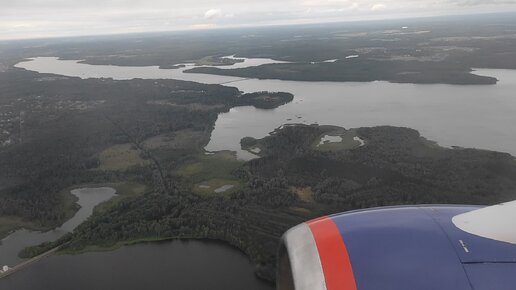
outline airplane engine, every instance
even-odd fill
[[[420,206],[390,207],[353,211],[324,217],[301,224],[284,233],[279,251],[278,261],[277,290],[487,290],[516,290],[516,201],[490,207],[468,206]]]

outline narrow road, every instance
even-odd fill
[[[6,272],[0,274],[0,279],[7,277],[15,273],[20,271],[34,263],[42,259],[51,255],[57,251],[58,249],[59,251],[60,246],[55,248],[54,248],[44,253],[33,258],[23,262],[11,268]]]
[[[137,138],[133,136],[120,125],[109,117],[105,115],[104,116],[110,123],[121,132],[128,137],[131,142],[136,148],[144,153],[146,157],[147,157],[152,160],[158,172],[161,184],[162,185],[165,192],[169,192],[169,187],[164,173],[161,165],[155,157],[147,150],[141,145],[141,140],[140,142]]]
[[[249,78],[241,78],[241,79],[230,81],[219,83],[217,84],[222,85],[233,83],[243,81],[251,79]]]

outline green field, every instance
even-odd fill
[[[303,202],[313,203],[314,201],[312,188],[310,187],[291,187],[291,191],[295,193],[297,193],[296,194],[300,200],[305,201]]]
[[[121,144],[119,145],[115,145],[108,148],[101,152],[99,156],[100,164],[98,168],[100,170],[118,171],[122,171],[127,169],[133,166],[141,165],[142,166],[147,165],[150,163],[148,160],[144,160],[140,155],[140,151],[131,144]]]
[[[203,138],[205,134],[201,131],[187,130],[183,130],[171,133],[159,135],[154,137],[150,138],[143,142],[143,147],[147,149],[157,149],[161,148],[174,149],[183,149],[187,148],[198,147],[202,145]]]
[[[213,195],[228,195],[233,192],[237,190],[241,185],[239,181],[235,179],[223,179],[215,178],[195,184],[192,190],[195,193],[208,196]],[[224,186],[232,186],[232,187],[220,192],[216,192],[216,190]]]
[[[179,168],[177,174],[182,176],[188,179],[192,185],[192,192],[203,195],[219,194],[226,195],[235,191],[241,186],[241,182],[231,173],[243,164],[243,161],[238,161],[233,153],[224,151],[209,155],[199,155],[192,161]],[[232,185],[233,187],[223,192],[216,193],[215,190],[225,185]]]

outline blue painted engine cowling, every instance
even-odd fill
[[[335,231],[320,238],[319,221],[303,223],[284,234],[279,261],[278,289],[315,290],[313,289],[343,290],[516,290],[516,245],[470,234],[458,228],[452,221],[453,217],[478,209],[478,206],[412,206],[380,208],[342,213],[323,218],[335,225]],[[329,283],[328,272],[339,266],[335,264],[327,265],[332,258],[324,257],[324,246],[330,238],[344,243],[351,266],[354,286],[339,287],[335,282]],[[291,277],[285,279],[282,275],[291,272]],[[516,233],[516,219],[513,229]]]

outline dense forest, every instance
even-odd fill
[[[57,56],[63,59],[81,60],[85,63],[127,66],[158,66],[171,69],[178,68],[184,63],[195,63],[199,65],[219,65],[230,64],[240,61],[221,57],[231,55],[239,57],[264,58],[293,62],[233,71],[218,70],[214,68],[197,68],[197,70],[211,73],[294,80],[359,81],[382,80],[407,83],[493,84],[496,79],[470,74],[472,68],[497,68],[516,69],[516,59],[514,30],[516,26],[515,13],[443,17],[303,25],[221,30],[213,31],[172,32],[155,34],[139,34],[124,36],[106,36],[49,41],[45,40],[29,40],[13,42],[0,42],[0,69],[10,66],[25,58],[37,56]]]
[[[57,56],[63,59],[83,59],[84,63],[144,66],[155,65],[175,70],[184,62],[202,64],[230,64],[238,61],[225,59],[221,56],[263,57],[292,62],[232,70],[198,67],[195,71],[251,77],[305,80],[367,81],[376,80],[416,83],[495,84],[497,79],[471,74],[471,67],[516,68],[514,28],[516,24],[512,14],[499,16],[443,18],[297,26],[209,32],[174,33],[71,39],[1,42],[0,50],[0,238],[20,226],[47,230],[59,225],[77,210],[68,190],[72,187],[114,183],[143,185],[146,189],[136,194],[120,192],[120,197],[97,208],[94,214],[73,233],[55,242],[24,250],[21,255],[28,257],[59,245],[64,253],[111,249],[136,242],[180,238],[218,239],[229,243],[244,251],[256,265],[256,275],[274,282],[277,244],[285,230],[308,219],[335,212],[378,206],[421,203],[491,204],[516,199],[516,162],[510,154],[482,150],[438,147],[410,128],[384,127],[348,129],[332,126],[306,125],[284,125],[262,139],[242,138],[242,149],[258,152],[259,158],[245,162],[237,160],[233,152],[204,152],[218,115],[237,106],[254,106],[261,109],[273,109],[293,100],[291,93],[261,92],[245,94],[232,87],[171,80],[144,80],[82,79],[30,72],[12,67],[24,58],[38,56]],[[324,136],[341,137],[341,141],[323,143]],[[226,191],[217,190],[227,185],[232,187]]]
[[[254,93],[250,93],[241,95],[239,99],[241,105],[251,105],[257,108],[262,109],[272,109],[280,106],[290,102],[294,99],[293,95],[289,93],[279,92],[256,92]]]
[[[6,145],[0,146],[0,215],[20,217],[34,222],[33,226],[46,228],[58,225],[68,216],[67,192],[61,191],[71,185],[132,180],[152,185],[154,181],[149,176],[161,176],[159,160],[141,146],[143,141],[153,136],[187,129],[199,133],[204,140],[208,138],[218,114],[239,105],[275,106],[293,99],[291,95],[271,93],[274,98],[264,99],[265,93],[250,95],[242,95],[234,88],[169,80],[157,81],[146,80],[116,81],[108,79],[90,80],[43,75],[14,69],[0,74],[0,111],[3,123],[8,124]],[[145,168],[135,167],[122,171],[98,170],[100,152],[116,144],[129,144],[140,149],[141,157],[152,161]]]
[[[0,148],[0,178],[4,181],[0,190],[0,212],[2,216],[14,216],[33,223],[35,227],[49,228],[61,223],[74,208],[67,200],[69,193],[63,189],[80,184],[96,184],[108,182],[134,182],[146,185],[149,189],[145,193],[120,199],[95,214],[72,234],[56,242],[25,250],[23,256],[31,256],[58,244],[63,244],[62,250],[70,253],[114,247],[139,241],[175,238],[206,238],[226,241],[244,251],[257,264],[257,275],[270,281],[274,280],[276,247],[281,234],[291,226],[316,216],[352,209],[387,205],[421,203],[462,203],[491,204],[516,198],[516,164],[513,157],[507,154],[480,150],[441,148],[421,137],[418,132],[407,128],[382,127],[348,130],[332,126],[291,125],[282,127],[263,139],[243,138],[242,147],[260,147],[260,158],[246,162],[236,161],[232,155],[204,155],[204,149],[218,114],[234,106],[251,105],[261,108],[272,108],[293,100],[290,94],[261,92],[243,95],[234,88],[169,80],[146,80],[116,81],[109,79],[79,79],[32,73],[21,70],[11,70],[0,74],[2,98],[2,115],[12,122],[11,143]],[[365,141],[364,146],[346,141],[341,144],[318,145],[323,135],[357,136]],[[235,189],[226,193],[200,192],[196,189],[205,181],[209,184],[233,182]],[[107,153],[124,153],[121,148],[134,153],[134,163],[121,163]]]
[[[255,67],[232,69],[221,69],[213,67],[200,67],[187,70],[188,73],[205,73],[250,78],[304,81],[328,81],[351,82],[387,81],[399,83],[439,83],[465,85],[470,84],[496,84],[497,78],[474,75],[469,67],[459,64],[447,61],[424,62],[416,60],[387,60],[365,59],[359,57],[339,60],[334,62],[302,63],[268,64]]]
[[[285,230],[305,220],[326,214],[353,209],[390,205],[426,203],[491,204],[514,199],[516,195],[516,161],[509,154],[470,149],[451,149],[439,147],[420,136],[418,132],[409,128],[386,127],[363,128],[348,130],[334,126],[302,125],[290,125],[278,129],[269,136],[259,140],[247,138],[248,142],[262,149],[260,158],[249,161],[236,168],[232,174],[244,183],[243,187],[233,193],[224,195],[198,195],[189,190],[188,182],[172,170],[169,175],[174,186],[167,189],[161,188],[142,196],[120,202],[106,212],[96,215],[80,226],[74,234],[57,243],[65,243],[63,250],[70,253],[114,247],[136,241],[175,238],[206,238],[226,241],[244,251],[257,265],[256,271],[260,277],[273,281],[275,276],[275,257],[279,238]],[[346,134],[351,133],[364,140],[365,145],[355,144],[351,149],[347,146],[328,151],[320,149],[318,141],[325,135]]]

